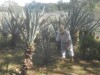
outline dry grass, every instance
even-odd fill
[[[100,61],[96,60],[88,61],[84,61],[80,60],[79,62],[75,62],[73,63],[68,60],[67,61],[59,60],[55,60],[57,61],[52,64],[47,65],[49,66],[39,67],[35,67],[31,70],[28,71],[28,75],[100,75]],[[20,65],[20,61],[22,58],[23,54],[22,50],[15,50],[17,51],[13,50],[1,50],[0,53],[0,75],[19,75],[20,71],[19,72]]]

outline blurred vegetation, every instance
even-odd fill
[[[32,61],[33,64],[31,66],[32,68],[28,71],[27,71],[28,69],[25,70],[30,73],[35,69],[36,72],[39,72],[38,75],[44,74],[46,75],[50,73],[50,75],[55,73],[55,75],[59,73],[62,75],[69,74],[67,73],[73,71],[73,73],[75,73],[79,75],[91,74],[91,68],[92,70],[92,74],[99,75],[99,72],[100,68],[98,68],[100,64],[100,37],[100,14],[99,16],[100,10],[100,0],[71,0],[71,2],[67,3],[66,3],[61,0],[59,0],[58,3],[41,3],[33,1],[25,6],[26,7],[22,7],[16,4],[17,3],[12,3],[12,5],[0,7],[0,12],[6,12],[2,14],[2,18],[0,18],[0,23],[1,21],[0,28],[0,61],[0,73],[3,74],[13,75],[14,74],[18,75],[21,71],[21,65],[27,66],[27,64],[28,63],[21,63],[21,60],[25,60]],[[63,25],[70,31],[74,46],[75,56],[76,64],[69,62],[69,57],[67,61],[61,61],[59,51],[56,46],[56,41],[55,39],[58,28],[61,24]],[[80,61],[84,59],[85,60],[90,60],[90,62],[82,62]],[[95,63],[91,60],[96,60]],[[76,72],[76,67],[78,67],[77,71]],[[18,71],[17,72],[14,70],[18,69]],[[28,64],[31,64],[30,61]],[[65,63],[68,62],[67,64]]]
[[[100,60],[100,41],[97,41],[93,35],[94,34],[90,34],[88,35],[82,35],[80,39],[80,44],[79,42],[80,46],[79,49],[80,51],[79,52],[81,56],[81,58],[88,60],[92,60],[95,59]]]
[[[59,10],[63,11],[67,11],[69,6],[69,3],[66,3],[61,0],[62,1],[58,1],[58,3],[44,3],[36,2],[34,1],[29,4],[28,4],[24,7],[27,7],[33,9],[35,8],[36,9],[39,11],[41,11],[44,6],[45,6],[45,11],[46,13],[55,12]]]

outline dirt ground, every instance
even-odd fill
[[[65,60],[59,60],[61,59],[57,60],[52,64],[47,66],[41,67],[35,67],[31,70],[28,71],[28,75],[100,75],[100,61],[96,60],[86,61],[80,60],[76,62],[70,62],[69,60],[63,61]],[[22,58],[23,53],[24,52],[20,51],[15,50],[17,51],[13,51],[7,50],[9,51],[5,50],[7,51],[3,50],[3,52],[1,49],[0,54],[0,75],[21,75],[19,74],[20,72],[19,70],[20,66],[20,62]]]

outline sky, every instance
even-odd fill
[[[29,2],[33,1],[45,3],[55,3],[59,1],[60,0],[0,0],[0,5],[4,4],[5,1],[14,1],[20,5],[23,6],[27,3],[31,3]],[[69,2],[71,0],[62,0],[65,2]]]

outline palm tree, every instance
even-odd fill
[[[23,43],[24,43],[26,48],[25,51],[24,60],[22,62],[21,75],[26,75],[27,70],[32,68],[32,63],[33,65],[32,60],[32,55],[33,55],[35,50],[35,46],[33,45],[35,45],[34,41],[36,37],[38,32],[39,32],[40,28],[41,27],[45,24],[48,24],[46,23],[49,17],[45,17],[44,14],[44,12],[42,12],[42,14],[37,11],[33,10],[35,11],[30,11],[30,9],[29,8],[25,8],[24,15],[25,19],[24,17],[23,22],[22,20],[20,24],[18,23],[16,18],[15,18],[17,25],[19,29],[20,37],[21,38]],[[21,26],[24,25],[24,27]]]
[[[1,32],[2,30],[3,34],[11,34],[12,36],[11,42],[11,46],[14,47],[16,46],[16,41],[17,41],[19,37],[18,33],[19,33],[18,27],[16,26],[17,24],[14,18],[17,18],[15,19],[19,20],[19,14],[16,13],[12,10],[14,9],[9,8],[9,11],[7,13],[3,14],[3,18],[1,23],[2,25]]]
[[[98,24],[96,23],[93,24],[94,21],[95,23],[95,18],[94,20],[95,15],[93,10],[89,10],[88,6],[84,6],[84,2],[76,2],[78,1],[74,2],[75,3],[71,2],[70,4],[70,7],[68,12],[68,16],[66,16],[65,23],[66,27],[68,27],[70,31],[73,41],[74,45],[76,45],[78,41],[77,42],[79,35],[79,31],[83,29],[83,27],[84,27],[88,26],[92,24],[92,26],[96,27],[95,26]]]
[[[8,26],[5,21],[6,20],[2,19],[0,28],[0,32],[3,36],[7,36],[9,34],[9,30]]]

